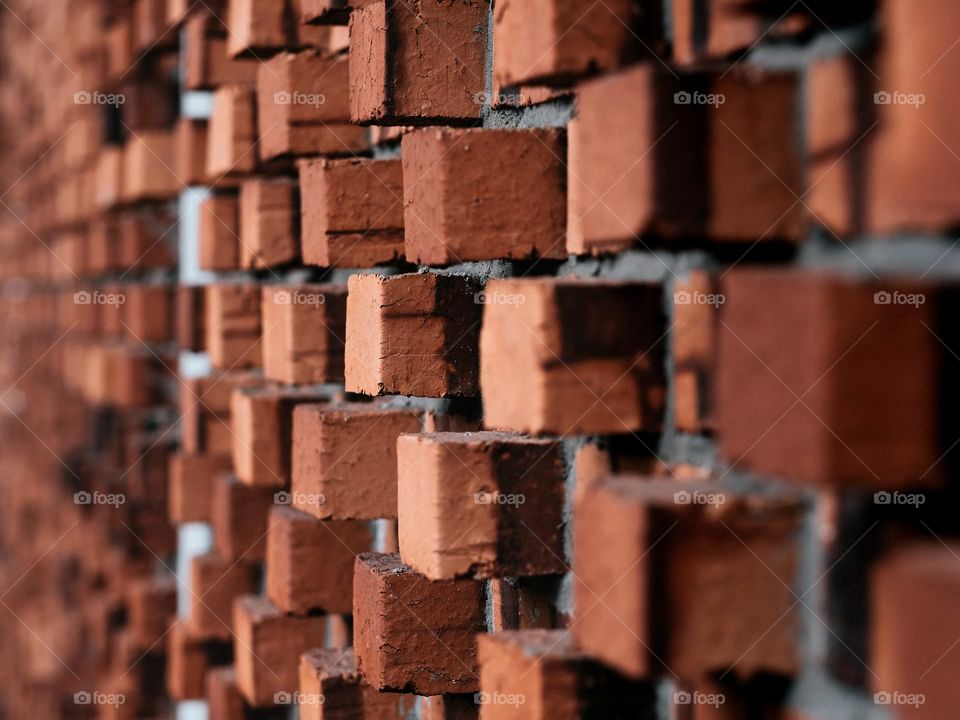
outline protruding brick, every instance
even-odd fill
[[[301,656],[299,670],[300,720],[379,720],[403,720],[412,707],[414,699],[411,695],[379,692],[364,682],[356,668],[353,648],[312,649]]]
[[[230,0],[226,17],[228,29],[227,53],[232,57],[247,55],[260,58],[286,48],[300,48],[324,45],[329,35],[328,28],[307,26],[300,23],[302,0]]]
[[[130,137],[123,149],[123,198],[128,201],[165,200],[176,196],[183,188],[183,184],[172,170],[175,163],[175,146],[173,132],[157,130],[144,130]]]
[[[262,309],[264,374],[266,378],[289,384],[306,384],[343,381],[343,374],[347,291],[345,286],[319,284],[288,285],[265,285],[262,292]]]
[[[386,125],[421,124],[479,120],[481,106],[473,97],[484,89],[485,31],[488,7],[482,0],[464,0],[453,5],[431,2],[412,5],[402,0],[381,0],[351,13],[350,88],[351,116],[355,122]]]
[[[254,371],[235,371],[213,374],[205,377],[182,380],[179,406],[181,431],[181,449],[184,453],[229,456],[231,451],[232,437],[229,425],[230,415],[230,394],[235,386],[261,384],[263,379]]]
[[[672,351],[675,417],[675,425],[680,431],[696,433],[711,430],[713,426],[713,382],[716,363],[719,329],[719,311],[724,302],[716,277],[704,271],[695,271],[675,282],[673,297],[673,336]]]
[[[152,650],[166,634],[176,617],[177,578],[170,576],[138,580],[132,583],[128,591],[127,603],[128,621],[133,640],[143,651]]]
[[[215,14],[200,7],[187,20],[184,27],[183,68],[183,83],[186,90],[208,90],[231,84],[251,85],[255,82],[260,62],[254,58],[231,59],[226,52],[227,41],[226,30],[221,21]]]
[[[394,276],[368,275],[352,275],[348,284],[345,373],[347,390],[373,395],[398,393],[415,396],[436,397],[474,395],[477,391],[477,340],[479,333],[481,303],[477,300],[481,287],[477,281],[467,277],[427,273]]]
[[[255,90],[247,85],[224,85],[215,92],[212,115],[209,122],[206,173],[215,179],[225,176],[251,173],[255,169],[257,158],[256,145],[257,139]]]
[[[135,283],[122,286],[121,295],[123,302],[121,307],[124,332],[134,344],[149,344],[165,342],[172,338],[173,321],[173,310],[172,306],[173,296],[169,285],[159,284]]]
[[[948,306],[931,285],[905,281],[863,281],[836,274],[779,270],[737,270],[727,274],[722,289],[726,300],[721,318],[717,405],[717,423],[721,454],[731,465],[812,484],[890,488],[939,483],[949,462],[938,440],[949,419],[949,405],[938,383],[936,369],[944,360],[940,354],[953,343],[947,327],[939,328],[937,317]]]
[[[204,678],[207,670],[215,666],[229,664],[232,658],[230,645],[221,643],[206,643],[190,637],[183,622],[178,620],[166,637],[166,670],[164,674],[168,694],[174,701],[198,700],[204,697]]]
[[[672,74],[657,64],[645,64],[577,86],[578,114],[569,126],[569,208],[567,249],[573,254],[615,252],[630,246],[643,236],[707,239],[720,241],[799,240],[803,229],[803,206],[800,200],[801,173],[794,114],[795,76],[787,73],[763,73],[739,68],[719,76],[703,73]],[[676,187],[688,187],[688,192],[676,193]]]
[[[500,720],[584,720],[652,718],[657,716],[656,688],[654,682],[638,682],[629,680],[589,658],[577,649],[569,632],[560,630],[528,630],[477,635],[480,667],[480,690],[477,696],[483,719]]]
[[[574,558],[576,616],[572,632],[585,653],[638,680],[661,672],[693,680],[714,671],[730,672],[741,679],[764,673],[790,675],[796,670],[798,606],[793,590],[799,559],[796,543],[802,506],[798,497],[737,494],[715,485],[631,476],[614,476],[593,483],[577,501]]]
[[[206,348],[214,368],[237,369],[262,366],[261,347],[260,288],[254,283],[235,282],[231,283],[215,283],[207,286],[206,309]]]
[[[301,0],[302,20],[306,23],[329,24],[339,25],[348,23],[350,13],[354,10],[367,6],[379,0]]]
[[[255,592],[257,585],[257,569],[255,564],[246,558],[228,560],[221,557],[214,551],[192,557],[191,563],[189,609],[185,622],[187,632],[191,637],[202,640],[217,640],[228,642],[232,639],[232,605],[234,598]]]
[[[239,211],[239,201],[237,196],[232,194],[210,194],[200,205],[199,240],[200,268],[204,270],[219,271],[240,270],[239,244],[240,240]]]
[[[250,706],[259,707],[274,705],[278,694],[293,694],[298,688],[298,665],[300,655],[311,648],[323,646],[326,625],[324,616],[298,617],[284,614],[263,597],[245,596],[236,600],[234,605],[233,624],[235,632],[235,666],[237,687]]]
[[[593,6],[586,6],[561,0],[511,1],[497,4],[494,14],[494,79],[500,86],[515,86],[525,84],[566,83],[584,74],[609,71],[639,57],[643,49],[663,51],[664,41],[663,13],[660,4],[638,2],[634,0],[616,0]]]
[[[300,254],[299,241],[299,206],[298,187],[294,180],[287,178],[255,178],[242,183],[239,196],[240,240],[240,266],[247,269],[259,269],[293,262]]]
[[[379,407],[375,405],[343,405],[334,406],[314,405],[299,405],[294,412],[292,498],[293,506],[318,518],[347,519],[393,518],[397,516],[397,439],[401,434],[419,432],[423,422],[422,412],[412,409]]]
[[[349,614],[352,610],[352,580],[355,555],[372,550],[373,538],[369,524],[361,521],[330,521],[318,520],[293,508],[280,506],[273,509],[268,522],[270,528],[267,539],[266,574],[266,595],[282,611],[297,614],[305,614],[312,611]]]
[[[657,429],[661,425],[665,391],[662,371],[665,322],[662,313],[662,291],[658,285],[632,282],[544,278],[489,281],[484,293],[485,305],[480,357],[485,427],[532,433],[572,434],[615,433]]]
[[[274,503],[274,490],[269,487],[253,487],[240,483],[233,476],[225,475],[216,478],[211,513],[215,547],[222,558],[232,561],[239,560],[253,562],[264,559],[268,514]]]
[[[187,455],[180,453],[172,457],[170,463],[168,497],[168,517],[172,523],[209,522],[211,518],[211,501],[216,477],[229,472],[231,468],[230,456],[212,454],[194,455]]]
[[[401,160],[352,159],[303,161],[299,166],[300,176],[302,225],[302,253],[304,263],[330,267],[363,267],[395,261],[403,255],[404,236],[403,173]]]
[[[331,400],[329,393],[307,388],[282,388],[264,386],[235,388],[231,396],[231,428],[233,432],[233,458],[235,474],[240,481],[249,485],[282,488],[289,484],[291,467],[293,411],[297,404],[324,402]]]
[[[357,557],[354,575],[354,640],[357,668],[366,682],[376,689],[416,693],[422,695],[474,692],[477,688],[477,660],[474,633],[484,631],[483,584],[474,580],[431,581],[402,564],[397,556],[367,553]]]
[[[565,483],[561,444],[554,440],[526,438],[506,433],[437,433],[401,436],[398,441],[399,550],[404,563],[435,581],[463,576],[492,577],[562,574],[565,570],[563,539]]]
[[[403,136],[402,144],[405,220],[405,251],[408,261],[424,264],[445,264],[501,258],[524,258],[532,256],[565,257],[564,239],[566,227],[566,131],[558,129],[457,129],[425,128]]]

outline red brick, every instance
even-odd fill
[[[393,693],[381,693],[364,683],[356,668],[353,648],[339,648],[335,649],[313,649],[301,655],[299,670],[300,720],[404,720],[415,699],[413,696]]]
[[[155,269],[166,269],[174,267],[173,253],[174,238],[172,233],[177,221],[175,216],[162,210],[156,211],[147,210],[120,215],[116,225],[119,247],[114,258],[124,271],[145,271]]]
[[[265,554],[265,541],[268,529],[267,518],[274,501],[274,489],[267,487],[254,487],[240,483],[233,476],[225,475],[215,479],[211,516],[215,547],[219,556],[230,561],[243,560],[249,562],[262,561]]]
[[[266,595],[281,611],[302,615],[315,611],[349,614],[352,610],[352,584],[354,560],[358,553],[372,550],[373,537],[368,523],[359,521],[329,521],[319,520],[292,508],[283,506],[272,509],[268,524],[266,567]]]
[[[221,85],[240,84],[251,84],[255,82],[260,63],[255,59],[232,59],[227,56],[227,44],[226,29],[218,17],[202,8],[198,8],[186,22],[184,28],[183,67],[183,82],[186,90],[206,90],[215,89]]]
[[[720,330],[719,315],[724,299],[719,292],[719,284],[715,276],[703,271],[693,271],[686,277],[675,281],[673,299],[673,337],[672,350],[675,426],[679,431],[695,433],[712,430],[713,396],[713,383],[717,354],[718,335]]]
[[[176,162],[174,136],[172,132],[159,130],[143,130],[130,137],[123,149],[123,190],[121,194],[124,200],[133,202],[147,200],[165,200],[175,197],[184,186],[172,169]]]
[[[262,382],[262,378],[252,371],[238,371],[210,375],[206,377],[181,380],[179,409],[181,430],[180,434],[182,451],[189,454],[230,455],[232,439],[229,423],[230,417],[230,395],[234,386],[258,384]]]
[[[262,292],[262,309],[264,372],[265,378],[289,384],[306,384],[343,381],[346,298],[346,287],[326,284],[300,285],[265,285]]]
[[[204,270],[219,271],[236,270],[240,269],[239,232],[239,201],[237,195],[227,194],[212,194],[204,199],[200,207],[199,240],[200,268]]]
[[[191,561],[189,609],[185,622],[186,631],[193,638],[201,640],[218,640],[228,642],[233,638],[232,621],[232,605],[235,598],[255,591],[257,587],[257,566],[246,558],[239,560],[222,559],[215,551],[193,557]]]
[[[206,172],[210,176],[216,178],[233,174],[246,174],[252,172],[256,165],[257,156],[256,145],[257,139],[255,90],[247,85],[225,85],[216,90],[213,109],[209,123]]]
[[[402,163],[398,160],[355,159],[303,161],[299,166],[301,195],[302,252],[304,263],[330,267],[361,267],[392,262],[403,256],[404,233],[403,182]]]
[[[209,720],[235,720],[246,717],[250,710],[236,686],[235,672],[232,666],[215,668],[207,672],[205,681],[206,691],[205,697],[207,704]]]
[[[235,472],[239,481],[249,485],[282,488],[289,485],[291,468],[293,411],[298,404],[330,401],[331,397],[329,393],[307,388],[290,388],[262,386],[235,388],[231,396],[231,426],[233,438],[232,454]]]
[[[689,72],[677,77],[659,66],[646,64],[578,86],[578,114],[569,126],[569,185],[568,252],[575,254],[614,252],[630,246],[644,236],[707,239],[721,241],[798,240],[802,232],[801,175],[793,106],[797,80],[792,74],[739,69],[722,76]],[[687,192],[676,194],[675,187],[690,188]]]
[[[289,155],[333,154],[342,155],[362,151],[368,146],[368,132],[350,124],[347,58],[309,50],[298,53],[282,53],[261,64],[257,78],[258,118],[260,133],[259,155],[263,160]]]
[[[247,596],[236,599],[234,605],[233,624],[236,635],[234,644],[236,680],[237,687],[247,702],[254,707],[272,706],[278,694],[293,694],[298,688],[298,657],[308,649],[323,646],[325,633],[325,618],[321,616],[298,617],[284,614],[263,597]]]
[[[166,669],[165,676],[167,692],[174,701],[199,700],[204,698],[204,679],[207,672],[212,667],[229,663],[230,659],[229,645],[217,643],[204,643],[189,637],[183,622],[176,622],[166,637]]]
[[[508,433],[438,433],[401,436],[398,441],[398,517],[400,554],[406,565],[433,580],[451,579],[460,576],[493,577],[562,574],[565,570],[563,539],[565,483],[561,444],[554,440],[523,438]]]
[[[812,484],[881,488],[937,484],[944,468],[938,465],[941,404],[936,372],[942,347],[936,335],[937,298],[931,287],[909,282],[864,282],[834,274],[783,270],[737,270],[726,275],[722,290],[726,299],[721,320],[717,388],[717,424],[722,457],[735,466]],[[920,294],[918,306],[881,301],[895,293]]]
[[[655,3],[643,3],[636,0],[621,0],[590,6],[564,0],[514,0],[496,5],[494,16],[494,81],[503,86],[557,82],[564,83],[588,73],[609,71],[639,56],[642,48],[663,50],[664,40],[662,9]]]
[[[124,330],[131,342],[135,344],[144,343],[148,344],[165,342],[172,339],[173,321],[173,295],[170,286],[141,283],[123,285],[121,294],[125,301],[121,307]]]
[[[225,369],[237,369],[262,366],[261,348],[260,289],[256,284],[244,282],[224,283],[207,285],[206,310],[206,348],[213,367]]]
[[[350,56],[350,88],[351,116],[355,122],[385,125],[440,123],[446,121],[478,121],[481,106],[473,97],[484,89],[484,65],[486,50],[485,28],[487,20],[487,4],[478,0],[467,0],[454,4],[446,4],[433,0],[412,5],[402,0],[380,0],[354,12],[350,16],[351,51]]]
[[[297,508],[318,518],[347,519],[395,518],[397,514],[397,438],[403,433],[420,431],[423,423],[422,412],[411,409],[381,407],[363,404],[351,405],[344,404],[335,406],[301,405],[295,409],[293,418],[292,505]]]
[[[183,117],[178,120],[174,131],[175,151],[175,163],[173,168],[176,175],[185,185],[203,185],[207,182],[206,161],[206,150],[208,143],[208,121]]]
[[[879,561],[873,572],[870,587],[871,648],[868,663],[873,670],[872,679],[875,703],[887,705],[899,716],[921,720],[950,717],[958,700],[958,691],[955,681],[954,641],[960,634],[954,600],[960,585],[960,567],[956,560],[957,544],[943,545],[932,540],[925,543],[914,543],[899,547]]]
[[[354,10],[371,4],[378,0],[301,0],[302,20],[306,23],[329,24],[339,25],[348,23],[350,13]]]
[[[299,23],[301,0],[230,0],[226,17],[228,28],[228,40],[227,51],[230,56],[251,55],[257,58],[288,48],[297,48],[325,45],[330,33],[327,28],[306,26]]]
[[[133,641],[144,652],[154,649],[166,634],[176,617],[177,581],[175,577],[165,576],[138,580],[130,584],[127,594],[127,609],[129,626]]]
[[[240,187],[239,202],[239,243],[241,267],[247,269],[260,269],[290,263],[299,257],[299,207],[298,186],[294,180],[287,178],[255,178],[243,182]]]
[[[477,660],[474,633],[483,632],[483,584],[474,580],[431,581],[402,564],[397,556],[367,553],[357,557],[354,575],[354,641],[357,669],[367,683],[380,690],[411,692],[421,695],[474,692],[477,688]]]
[[[639,679],[655,674],[671,673],[683,679],[694,679],[715,671],[731,671],[733,677],[747,678],[759,673],[790,675],[796,670],[798,607],[792,587],[799,562],[796,535],[799,529],[801,503],[798,498],[737,494],[716,485],[617,475],[593,483],[577,501],[574,554],[575,592],[574,638],[587,654],[623,673]]]
[[[578,720],[582,718],[622,718],[655,717],[656,695],[653,683],[631,682],[590,659],[577,649],[569,633],[561,630],[529,630],[477,635],[480,667],[480,692],[476,695],[484,720]]]
[[[202,286],[186,285],[178,285],[175,290],[173,328],[173,340],[181,350],[191,352],[204,352],[205,327],[204,329],[205,311],[204,305],[206,294],[205,290]]]
[[[394,276],[359,274],[350,277],[348,284],[345,371],[347,391],[375,395],[396,393],[423,397],[469,396],[477,393],[477,341],[479,330],[481,305],[477,303],[476,297],[481,288],[480,283],[467,277],[430,274],[409,274]]]
[[[534,433],[573,434],[616,433],[656,429],[661,425],[665,391],[662,370],[664,320],[661,315],[662,293],[659,285],[616,281],[536,278],[489,281],[484,294],[484,320],[480,343],[481,382],[483,391],[485,428]],[[630,317],[630,330],[623,324]]]
[[[211,502],[215,478],[231,470],[231,462],[229,456],[208,454],[200,455],[187,455],[180,453],[171,458],[169,474],[168,505],[168,517],[172,523],[209,522],[211,518]]]
[[[498,258],[563,257],[566,203],[566,134],[560,129],[449,129],[427,128],[405,135],[402,140],[405,218],[405,250],[408,261],[424,264],[445,264]]]

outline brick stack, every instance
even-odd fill
[[[954,516],[960,338],[952,318],[958,303],[960,202],[960,101],[948,86],[960,68],[960,10],[945,0],[853,2],[570,0],[68,0],[57,13],[38,0],[9,0],[0,11],[0,145],[0,334],[0,633],[0,718],[187,718],[280,720],[296,707],[303,720],[611,720],[840,720],[955,717],[958,698],[960,528]]]

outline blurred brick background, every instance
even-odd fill
[[[0,712],[0,719],[357,720],[941,720],[960,717],[960,553],[957,481],[960,433],[960,4],[933,0],[0,0]]]

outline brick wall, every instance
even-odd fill
[[[0,518],[0,717],[405,720],[870,720],[956,717],[960,660],[960,528],[955,517],[959,395],[960,157],[960,7],[946,0],[755,0],[62,0],[8,0],[0,11]]]

